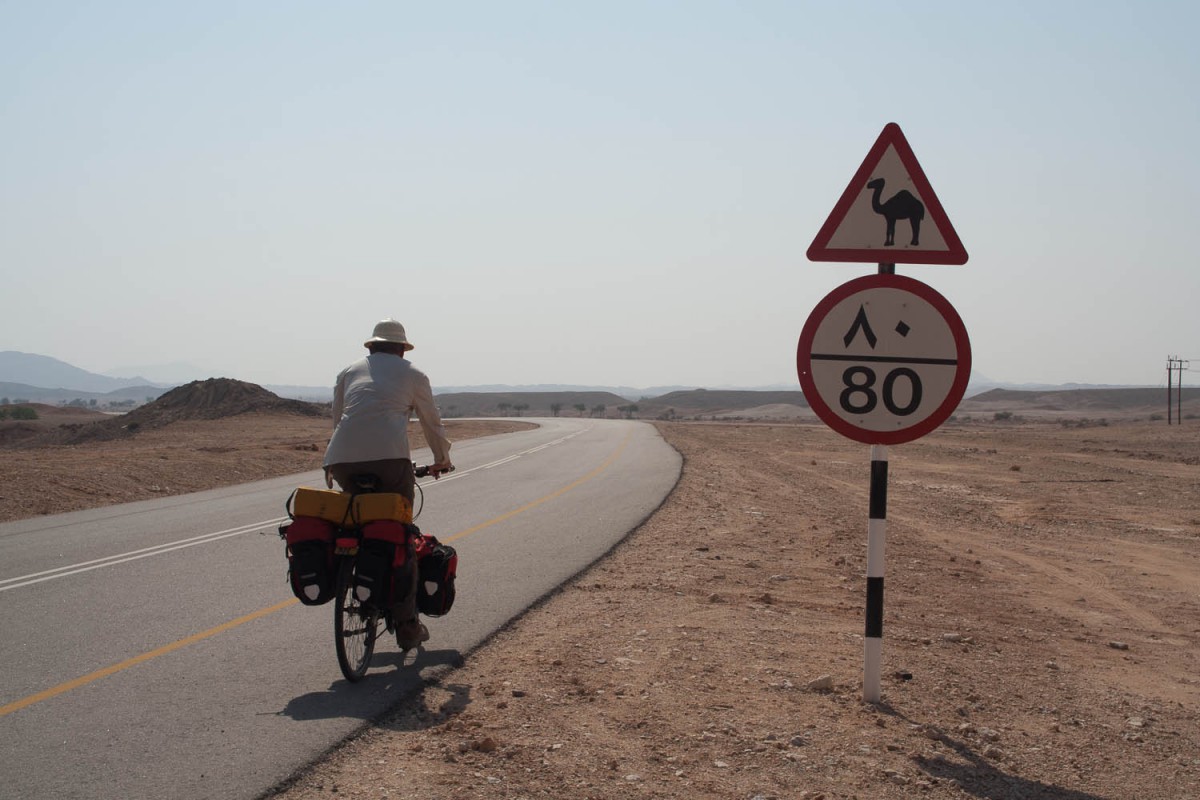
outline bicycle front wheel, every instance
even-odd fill
[[[357,682],[364,677],[370,663],[377,635],[379,612],[360,603],[354,596],[354,560],[345,557],[338,572],[335,606],[335,643],[338,661],[342,672],[348,681]]]

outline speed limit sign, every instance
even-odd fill
[[[821,420],[842,435],[861,443],[887,445],[914,441],[940,426],[954,411],[965,392],[970,373],[971,359],[968,334],[957,312],[943,296],[924,283],[896,274],[875,274],[849,281],[829,293],[810,314],[800,337],[797,354],[798,378],[807,401]]]

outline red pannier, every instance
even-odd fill
[[[335,580],[333,565],[333,544],[336,527],[333,523],[316,517],[298,516],[290,524],[283,526],[280,530],[286,541],[289,567],[289,581],[294,595],[305,605],[321,605],[332,599],[335,592]]]

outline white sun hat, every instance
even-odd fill
[[[373,343],[381,342],[401,344],[406,351],[414,349],[414,345],[408,342],[403,324],[394,319],[385,319],[375,325],[372,338],[363,343],[365,347]]]

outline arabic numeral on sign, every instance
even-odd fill
[[[847,412],[857,414],[864,414],[869,413],[877,406],[877,397],[872,388],[877,380],[874,370],[861,366],[847,368],[843,374],[843,383],[847,388],[843,390],[840,396],[840,405]],[[851,402],[856,395],[862,395],[863,399],[861,403],[857,404]],[[855,381],[856,376],[862,378],[861,384]]]
[[[884,405],[888,411],[897,416],[908,416],[915,412],[920,405],[922,397],[922,384],[916,372],[906,367],[900,367],[888,372],[883,381],[881,394]],[[845,370],[842,377],[845,388],[840,395],[840,407],[847,412],[854,414],[867,414],[875,409],[880,398],[874,389],[878,377],[873,369],[863,366],[855,366]],[[906,379],[910,389],[910,397],[906,405],[899,405],[896,401],[895,394],[896,382],[902,378]]]

